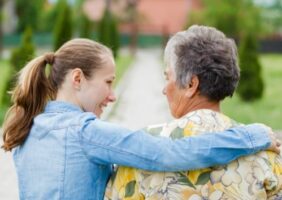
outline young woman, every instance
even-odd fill
[[[252,125],[229,130],[225,132],[175,140],[151,136],[142,131],[132,132],[116,125],[99,120],[100,115],[107,104],[116,100],[112,90],[112,83],[115,77],[115,65],[111,51],[103,45],[87,39],[75,39],[66,43],[56,52],[37,57],[28,63],[19,74],[18,82],[12,94],[13,105],[8,112],[3,127],[4,149],[8,151],[13,149],[15,165],[17,170],[20,195],[20,199],[70,199],[81,200],[92,199],[98,200],[103,198],[106,183],[112,171],[112,164],[125,165],[149,170],[162,171],[174,171],[205,167],[217,164],[226,163],[240,156],[255,152],[270,146],[271,140],[266,129],[258,125]],[[46,64],[50,64],[50,70],[46,69]],[[217,157],[219,150],[221,156]]]

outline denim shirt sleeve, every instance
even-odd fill
[[[207,167],[221,164],[225,164],[241,156],[251,154],[266,148],[270,145],[270,140],[264,127],[260,125],[251,125],[243,126],[216,133],[187,137],[181,139],[173,140],[169,138],[152,136],[142,130],[134,132],[116,125],[96,119],[88,119],[84,124],[80,132],[80,138],[81,146],[89,160],[98,164],[116,164],[125,166],[129,166],[146,170],[157,171],[175,171],[188,170]]]

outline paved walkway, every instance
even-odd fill
[[[162,93],[162,91],[164,84],[164,78],[163,73],[164,69],[162,65],[162,54],[160,49],[148,49],[144,50],[139,50],[136,56],[136,60],[131,68],[125,75],[116,92],[118,96],[117,107],[113,109],[115,113],[108,117],[109,121],[121,124],[128,128],[135,129],[142,128],[150,124],[162,123],[171,119],[167,103],[165,97]]]
[[[18,199],[18,195],[17,180],[14,166],[12,161],[12,157],[11,153],[4,153],[4,152],[1,148],[0,151],[0,200],[16,200]],[[2,144],[2,136],[0,132],[1,139],[0,140],[0,147]]]

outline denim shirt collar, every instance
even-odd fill
[[[83,112],[83,110],[78,106],[67,102],[61,101],[49,101],[46,106],[44,112],[47,113],[55,113],[68,112],[72,112],[76,111]]]

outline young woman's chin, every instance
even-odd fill
[[[102,115],[103,111],[103,109],[99,107],[95,109],[94,113],[99,119],[101,115]]]

